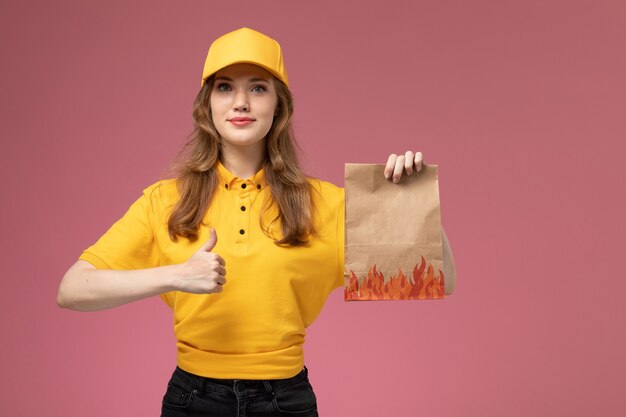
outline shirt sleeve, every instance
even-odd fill
[[[149,187],[138,200],[133,203],[123,217],[113,224],[107,232],[94,244],[85,250],[79,258],[88,262],[99,269],[112,269],[125,270],[151,268],[158,265],[158,252],[155,247],[154,222],[154,211],[151,203],[152,187]]]

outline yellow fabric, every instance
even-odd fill
[[[288,79],[283,59],[281,48],[277,41],[259,32],[249,28],[244,27],[228,33],[215,40],[210,47],[205,61],[202,78],[201,86],[203,86],[206,79],[221,69],[236,63],[248,63],[257,65],[267,70],[287,85],[288,85]]]
[[[263,199],[270,195],[262,170],[247,180],[238,179],[219,164],[218,169],[221,182],[217,189],[196,242],[180,239],[175,244],[168,237],[167,222],[173,206],[179,197],[175,180],[160,181],[147,188],[126,214],[107,231],[95,244],[84,251],[80,258],[100,269],[140,269],[184,262],[209,238],[209,225],[216,229],[218,241],[214,249],[226,262],[227,282],[222,293],[200,295],[178,292],[162,293],[161,298],[173,309],[178,352],[178,365],[188,372],[207,377],[237,379],[267,379],[286,378],[296,375],[304,366],[303,346],[307,327],[315,320],[331,290],[343,286],[344,190],[324,181],[311,179],[315,208],[314,223],[319,233],[311,238],[309,247],[279,247],[263,233],[259,221]],[[275,208],[263,217],[269,223],[276,213]]]

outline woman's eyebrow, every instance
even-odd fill
[[[249,80],[251,82],[264,82],[268,83],[270,82],[266,79],[262,78],[254,78]]]
[[[251,83],[258,82],[264,82],[269,83],[269,80],[262,78],[253,78],[248,81],[249,82],[253,82]],[[225,76],[221,76],[216,78],[216,81],[221,80],[232,82],[234,81],[230,78]]]

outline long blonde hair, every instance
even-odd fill
[[[313,209],[312,190],[309,181],[302,171],[298,161],[296,144],[292,129],[293,101],[291,93],[284,83],[275,78],[274,82],[278,99],[276,117],[266,137],[267,142],[264,166],[266,179],[271,195],[264,209],[268,210],[273,204],[277,204],[278,214],[269,224],[261,224],[264,233],[274,239],[277,245],[303,246],[307,244],[308,238],[314,232],[312,216]],[[215,80],[213,76],[207,80],[196,98],[193,109],[194,130],[179,155],[175,169],[180,198],[173,210],[168,222],[169,237],[175,242],[179,236],[194,241],[198,238],[198,230],[208,209],[215,190],[218,185],[218,175],[216,166],[221,156],[220,137],[212,120],[210,106],[210,97]],[[270,236],[269,230],[276,221],[280,221],[282,237]]]

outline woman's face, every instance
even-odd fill
[[[215,79],[210,98],[210,105],[213,122],[222,139],[222,146],[226,148],[233,146],[239,147],[264,146],[263,140],[269,131],[273,122],[278,100],[273,77],[269,72],[253,64],[235,64],[218,71],[215,75]]]

